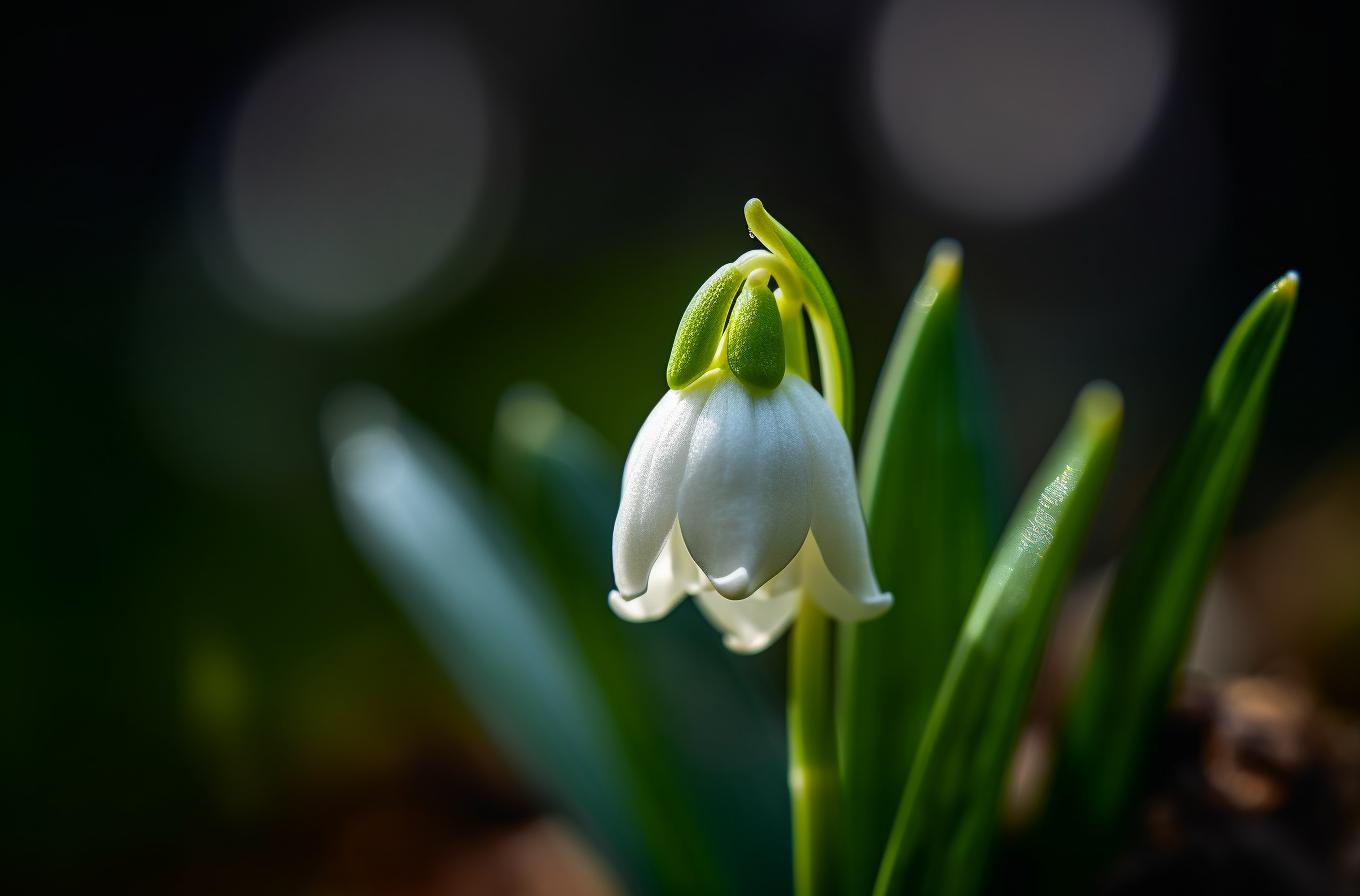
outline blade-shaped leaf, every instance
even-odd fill
[[[335,493],[346,528],[407,611],[470,705],[507,755],[545,792],[559,800],[639,883],[645,881],[647,863],[630,797],[619,773],[621,752],[612,725],[569,630],[539,578],[470,479],[438,445],[377,390],[357,389],[334,398],[327,417]]]
[[[1008,768],[1056,600],[1076,560],[1109,468],[1122,418],[1122,400],[1113,386],[1098,383],[1087,387],[1077,399],[1069,422],[1030,482],[997,547],[969,611],[929,717],[875,885],[874,893],[946,893],[963,896],[976,892],[983,881]]]
[[[961,254],[957,244],[945,240],[933,248],[922,279],[905,310],[872,402],[861,451],[860,483],[874,564],[882,587],[896,596],[894,611],[872,622],[840,626],[837,712],[846,809],[849,892],[867,892],[877,871],[927,715],[1000,525],[993,442],[978,423],[991,417],[976,385],[980,372],[967,369],[974,361],[967,342],[973,338],[960,307]]]
[[[497,479],[506,492],[517,522],[562,596],[566,616],[617,725],[650,852],[666,892],[742,893],[788,891],[788,800],[781,780],[785,759],[782,725],[769,695],[760,693],[750,675],[750,660],[739,660],[721,646],[721,638],[688,601],[663,621],[640,626],[620,620],[606,607],[612,525],[618,502],[621,464],[596,433],[541,387],[520,386],[503,397],[496,427]]]
[[[1141,761],[1154,728],[1165,713],[1187,645],[1203,588],[1248,465],[1266,405],[1269,384],[1292,317],[1299,278],[1291,272],[1268,287],[1245,313],[1228,338],[1209,373],[1196,415],[1184,440],[1154,487],[1114,581],[1089,663],[1074,694],[1060,736],[1044,830],[1062,838],[1065,847],[1076,839],[1094,848],[1083,851],[1095,858],[1127,817],[1139,778]]]

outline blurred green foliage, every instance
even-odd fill
[[[337,496],[356,540],[387,580],[499,745],[542,790],[578,819],[637,891],[739,893],[781,881],[788,872],[786,826],[770,823],[786,813],[777,771],[782,754],[777,721],[751,682],[692,610],[680,625],[635,628],[606,613],[602,587],[621,468],[600,438],[541,389],[522,387],[506,395],[497,419],[495,470],[520,532],[512,532],[456,462],[386,400],[368,393],[339,396],[330,412]]]

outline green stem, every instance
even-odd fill
[[[852,436],[852,416],[853,411],[850,382],[846,373],[849,369],[848,345],[840,346],[840,334],[844,334],[844,325],[840,321],[838,308],[833,315],[828,309],[809,307],[809,316],[818,350],[818,356],[822,379],[822,390],[828,403],[846,431],[848,437]]]
[[[832,658],[833,622],[804,592],[792,635],[788,695],[789,775],[793,828],[795,894],[799,896],[822,896],[841,892],[841,799],[833,698]],[[751,231],[773,254],[749,253],[737,262],[739,267],[765,267],[771,271],[789,301],[780,312],[785,316],[786,334],[793,333],[798,346],[788,353],[790,368],[807,377],[806,343],[801,338],[800,306],[806,309],[818,352],[822,392],[848,435],[852,429],[853,395],[849,341],[835,296],[821,271],[797,239],[767,213],[757,199],[746,205],[746,218]]]
[[[788,707],[788,731],[790,750],[789,783],[792,803],[795,893],[801,896],[820,896],[839,892],[839,786],[832,699],[831,660],[832,622],[805,593],[801,598],[799,613],[791,638]]]
[[[839,305],[827,279],[811,255],[792,233],[769,214],[758,199],[750,199],[744,209],[749,231],[780,261],[799,275],[788,278],[806,307],[816,341],[822,381],[822,391],[849,436],[853,436],[853,369],[848,334]],[[755,253],[747,253],[740,261],[751,259]]]

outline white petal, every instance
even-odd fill
[[[681,398],[682,393],[678,390],[669,390],[661,398],[648,415],[637,434],[626,458],[624,470],[624,480],[626,483],[639,468],[644,467],[656,442],[656,436]]]
[[[741,599],[757,590],[789,564],[805,540],[811,517],[808,451],[795,408],[782,388],[756,396],[728,373],[717,384],[693,432],[688,464],[680,490],[678,509],[680,525],[691,554],[717,590],[728,598]]]
[[[874,618],[881,615],[891,608],[894,597],[889,593],[879,591],[876,587],[870,592],[852,593],[829,570],[814,535],[810,534],[807,542],[796,563],[801,568],[803,584],[806,594],[820,606],[826,613],[843,622],[858,622]]]
[[[724,633],[724,645],[733,652],[749,654],[762,651],[781,636],[787,630],[797,613],[800,597],[800,588],[771,589],[780,577],[774,580],[755,594],[742,600],[730,600],[713,591],[703,590],[696,598],[699,608],[714,626]]]
[[[653,569],[647,589],[644,593],[631,599],[625,598],[618,590],[610,591],[609,605],[619,617],[632,622],[645,622],[658,620],[669,614],[688,593],[697,593],[702,584],[701,574],[684,546],[677,522],[672,528]]]
[[[613,556],[615,583],[624,598],[636,597],[647,590],[649,576],[676,517],[677,493],[684,474],[691,435],[712,389],[713,379],[702,379],[684,390],[672,390],[663,397],[640,430],[626,462],[620,506],[613,533]]]
[[[869,618],[881,614],[891,606],[892,596],[881,592],[871,565],[866,530],[856,482],[850,445],[841,425],[820,394],[807,382],[797,377],[786,377],[789,393],[800,411],[807,436],[811,461],[812,518],[811,525],[812,545],[804,564],[809,592],[827,612],[845,621]]]

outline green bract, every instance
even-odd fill
[[[727,333],[727,363],[733,374],[745,384],[765,389],[773,389],[782,381],[785,372],[786,358],[783,327],[775,297],[765,284],[748,282],[736,300]]]
[[[693,297],[683,315],[677,330],[667,368],[667,384],[674,389],[680,389],[692,382],[710,368],[719,344],[730,306],[745,278],[736,265],[728,263],[722,266],[703,284]]]
[[[747,202],[744,212],[748,228],[788,270],[788,276],[797,286],[815,336],[822,379],[821,390],[848,433],[853,433],[854,381],[849,338],[838,302],[827,278],[809,252],[791,232],[769,214],[760,200],[753,198]]]

